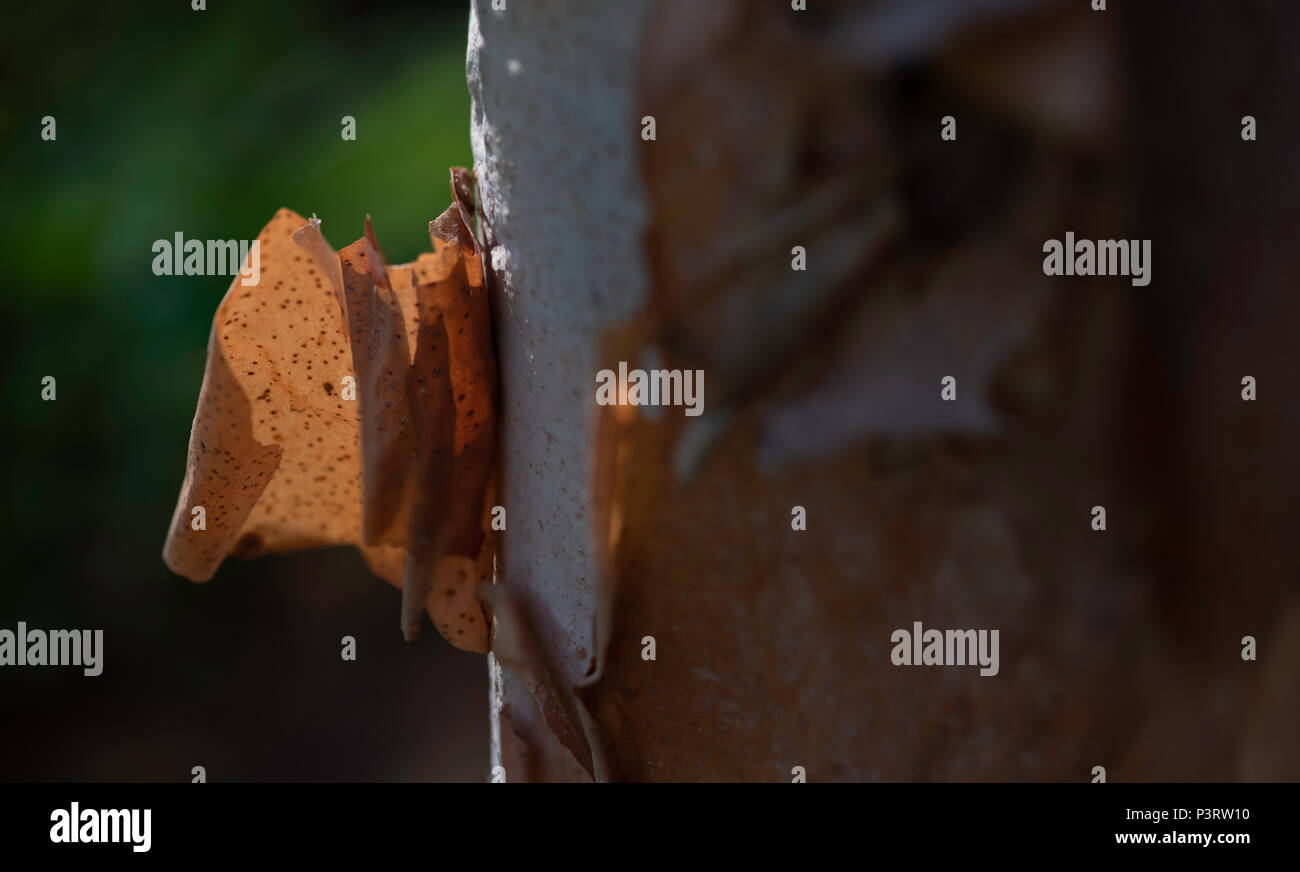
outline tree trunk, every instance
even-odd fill
[[[1261,678],[1244,677],[1235,639],[1278,626],[1276,652],[1300,645],[1294,593],[1275,577],[1253,579],[1231,622],[1195,619],[1215,626],[1191,655],[1167,586],[1189,551],[1167,454],[1169,418],[1152,412],[1193,401],[1161,377],[1159,336],[1128,280],[1044,276],[1042,242],[1071,230],[1084,239],[1150,238],[1124,221],[1135,198],[1125,171],[1124,19],[1076,3],[1008,2],[897,4],[820,3],[805,15],[782,3],[565,0],[540,4],[473,0],[468,55],[475,153],[502,379],[502,501],[509,515],[490,599],[498,626],[491,668],[494,770],[508,780],[1087,779],[1102,765],[1117,779],[1226,778],[1295,773],[1296,755],[1249,748],[1248,732],[1270,743],[1296,704],[1292,673],[1259,663]],[[998,629],[1002,647],[997,671],[900,668],[890,660],[893,634],[918,622],[926,629]],[[704,412],[595,404],[597,372],[619,366],[704,372]],[[1110,512],[1106,533],[1089,526],[1094,505]],[[959,124],[955,142],[940,139],[941,118]],[[1162,107],[1179,97],[1139,95]]]
[[[593,0],[511,4],[500,13],[487,1],[472,3],[467,70],[473,102],[472,137],[488,250],[502,384],[503,478],[499,488],[508,517],[497,570],[548,660],[547,684],[562,696],[594,674],[602,645],[597,636],[598,582],[591,501],[594,471],[590,458],[596,416],[591,391],[602,330],[636,312],[644,300],[649,278],[642,244],[648,212],[639,179],[634,96],[637,55],[647,2],[611,4]],[[576,773],[571,756],[557,748],[531,694],[527,667],[502,668],[499,652],[491,658],[494,766],[505,765],[510,781]],[[589,754],[583,767],[594,775]]]

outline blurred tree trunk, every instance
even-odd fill
[[[1161,378],[1160,350],[1126,279],[1048,279],[1041,268],[1042,241],[1072,230],[1082,239],[1150,238],[1127,224],[1122,28],[1083,4],[1025,0],[864,4],[826,0],[799,14],[783,3],[565,0],[543,4],[473,2],[468,55],[475,152],[503,385],[503,502],[509,515],[492,598],[498,627],[492,670],[494,762],[509,780],[598,779],[788,780],[802,766],[809,780],[933,779],[1086,780],[1102,764],[1114,780],[1261,777],[1241,743],[1253,686],[1234,672],[1241,627],[1270,626],[1282,594],[1270,577],[1198,664],[1189,667],[1166,584],[1185,549],[1166,450],[1169,432],[1151,410],[1184,400]],[[891,631],[920,621],[928,628],[999,628],[1002,671],[898,669],[889,662]],[[630,367],[704,370],[704,413],[595,405],[595,373],[622,360]],[[1091,506],[1106,505],[1113,522],[1103,536],[1089,529]],[[940,402],[940,379],[958,376],[959,402]],[[1276,669],[1262,694],[1295,695]],[[942,116],[958,118],[958,142],[939,139]],[[805,249],[807,270],[790,269],[795,246]],[[656,138],[642,139],[642,116],[655,117]],[[1279,648],[1298,644],[1293,619]]]

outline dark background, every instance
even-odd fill
[[[151,244],[181,231],[186,238],[251,239],[281,205],[321,217],[329,239],[341,247],[360,235],[368,212],[393,262],[407,261],[429,246],[425,227],[448,203],[447,167],[471,163],[464,61],[468,4],[324,2],[212,2],[200,13],[186,0],[146,3],[21,4],[5,9],[2,209],[0,217],[7,280],[0,296],[4,565],[0,587],[0,627],[104,629],[104,673],[92,679],[73,668],[0,669],[0,779],[189,780],[192,766],[205,765],[209,780],[475,780],[487,775],[488,691],[484,658],[451,649],[429,625],[416,644],[401,641],[398,592],[372,575],[352,548],[225,563],[211,583],[196,586],[166,570],[159,554],[180,486],[211,320],[231,278],[153,276]],[[340,638],[358,639],[358,662],[340,660]],[[41,378],[57,378],[57,401],[41,401]],[[57,141],[39,138],[44,115],[57,118]],[[344,115],[357,118],[357,141],[339,138]]]

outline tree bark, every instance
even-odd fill
[[[601,330],[633,314],[644,302],[649,277],[642,243],[648,213],[639,178],[634,97],[637,56],[648,2],[608,3],[592,0],[508,4],[506,11],[494,11],[490,0],[472,3],[467,66],[473,103],[472,140],[491,275],[502,387],[502,497],[508,519],[497,570],[549,662],[556,692],[566,693],[595,674],[601,649],[597,634],[598,576],[591,505],[593,483],[590,453],[596,418],[591,392]],[[507,760],[508,779],[521,780],[558,769],[574,775],[570,760],[554,746],[520,669],[502,668],[498,655],[491,657],[494,767]]]
[[[1125,216],[1143,197],[1126,174],[1126,135],[1149,128],[1122,112],[1129,20],[1073,3],[1026,0],[912,3],[821,3],[805,17],[781,3],[565,0],[493,10],[491,0],[473,0],[468,53],[473,135],[502,378],[502,500],[509,514],[491,600],[498,627],[491,666],[494,765],[510,780],[954,780],[1087,780],[1102,765],[1118,780],[1295,776],[1297,759],[1275,741],[1297,705],[1293,672],[1275,664],[1244,675],[1235,639],[1275,628],[1275,651],[1300,646],[1300,605],[1275,570],[1240,583],[1198,576],[1201,603],[1216,595],[1236,610],[1177,606],[1169,581],[1196,551],[1177,483],[1196,479],[1168,456],[1170,410],[1198,404],[1166,376],[1149,300],[1124,279],[1045,277],[1042,242],[1071,230],[1086,239],[1151,238]],[[618,364],[704,372],[704,415],[594,403],[595,373]],[[894,630],[998,628],[1001,671],[899,669],[889,658]],[[1228,519],[1209,540],[1219,566],[1251,565]],[[1132,93],[1149,107],[1193,105],[1168,89]],[[1089,527],[1091,507],[1104,504],[1113,522],[1104,534]],[[958,118],[958,140],[940,140],[941,118]],[[1280,517],[1294,518],[1294,497],[1276,497]],[[1242,414],[1222,384],[1217,409]],[[958,401],[943,401],[940,385],[954,375]],[[642,138],[642,116],[655,118],[656,138]],[[808,269],[791,269],[797,247]]]

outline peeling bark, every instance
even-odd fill
[[[474,2],[467,69],[503,390],[503,495],[510,516],[491,599],[498,625],[492,669],[494,760],[514,780],[787,780],[797,765],[813,780],[1083,780],[1100,763],[1118,780],[1287,776],[1297,759],[1277,741],[1296,705],[1294,678],[1275,666],[1254,684],[1241,679],[1232,645],[1242,626],[1279,627],[1279,648],[1296,647],[1295,591],[1274,574],[1214,588],[1241,606],[1230,626],[1217,621],[1212,669],[1176,641],[1188,628],[1165,587],[1171,570],[1204,549],[1173,528],[1185,514],[1168,482],[1192,477],[1161,460],[1170,432],[1152,409],[1192,402],[1160,378],[1160,350],[1126,279],[1049,280],[1041,268],[1042,241],[1069,229],[1095,239],[1133,237],[1125,212],[1138,198],[1125,175],[1124,19],[1049,0],[818,5],[822,18],[795,19],[782,4],[657,0],[619,5],[573,0],[492,11],[488,0]],[[995,681],[967,671],[897,669],[889,662],[890,631],[917,621],[944,628],[998,627],[1007,653]],[[706,415],[594,405],[592,376],[622,360],[707,372]],[[1226,569],[1250,562],[1231,523],[1203,535]],[[1093,503],[1125,522],[1099,537],[1086,524]],[[947,374],[961,375],[961,405],[932,402]],[[939,118],[960,115],[961,148],[939,141]],[[793,245],[805,246],[816,267],[791,272]],[[641,116],[656,117],[658,139],[640,140]],[[791,507],[807,509],[808,530],[790,530]],[[1294,517],[1294,498],[1276,499],[1278,523]],[[657,637],[657,660],[641,659],[645,635]],[[1216,400],[1226,416],[1240,409],[1229,391]]]

